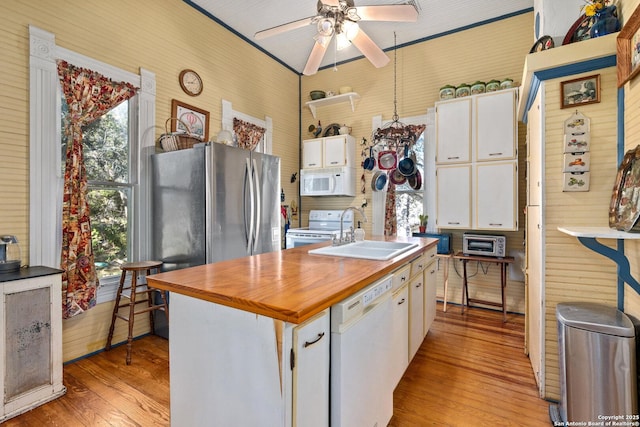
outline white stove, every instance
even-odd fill
[[[289,229],[286,234],[286,249],[331,240],[335,237],[340,237],[340,217],[343,211],[341,210],[311,210],[309,216],[309,227]],[[344,214],[343,227],[343,232],[347,231],[354,226],[354,212],[349,210]]]

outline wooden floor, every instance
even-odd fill
[[[523,354],[524,316],[509,315],[509,321],[503,325],[500,312],[474,308],[461,315],[459,307],[449,306],[446,314],[439,303],[436,321],[394,393],[394,416],[390,423],[391,427],[425,426],[549,426],[548,403],[538,398],[533,376],[527,357]],[[169,426],[169,395],[168,342],[161,338],[150,336],[134,342],[131,366],[125,364],[126,347],[122,346],[64,366],[64,377],[67,393],[63,397],[5,422],[3,426]]]

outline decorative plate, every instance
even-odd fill
[[[533,53],[541,51],[550,49],[554,47],[554,42],[552,37],[547,35],[543,36],[536,41],[531,49],[529,53]]]
[[[595,21],[595,19],[593,16],[589,17],[583,14],[578,18],[569,30],[564,39],[562,44],[564,45],[585,40],[590,38],[590,31],[591,27]]]
[[[617,230],[636,233],[640,231],[640,224],[638,224],[638,218],[640,214],[640,144],[634,149],[627,151],[618,169],[609,209],[609,227]]]
[[[331,123],[333,124],[328,125],[324,132],[323,136],[325,137],[332,136],[336,136],[340,134],[339,132],[341,125],[336,123]]]

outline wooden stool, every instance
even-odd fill
[[[139,273],[145,271],[146,275],[150,275],[153,268],[158,272],[162,264],[160,261],[140,261],[142,262],[125,263],[120,267],[122,272],[116,296],[112,318],[105,350],[110,351],[116,319],[119,318],[128,322],[128,334],[126,363],[128,366],[131,362],[131,352],[133,336],[134,316],[140,314],[149,312],[151,333],[155,333],[153,316],[151,312],[155,310],[164,310],[168,323],[169,315],[167,300],[165,291],[149,287],[145,284],[137,288],[137,277]],[[162,299],[162,304],[155,304],[152,297],[154,292],[159,292]],[[125,280],[127,272],[131,272],[131,283],[129,287],[124,287]],[[136,311],[135,308],[136,304],[147,302],[147,307]],[[125,307],[129,308],[128,315],[119,314],[119,309]],[[146,299],[137,300],[137,294],[142,294],[147,293]],[[119,304],[122,297],[128,299],[129,303]]]

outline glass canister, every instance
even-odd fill
[[[455,86],[451,85],[447,85],[440,88],[439,95],[439,99],[442,100],[446,100],[455,98],[456,96],[455,92],[456,90]]]
[[[470,86],[465,83],[461,83],[456,89],[455,94],[456,98],[465,97],[470,95]]]
[[[509,78],[505,78],[500,84],[500,88],[503,89],[507,89],[513,87],[513,80]]]
[[[477,81],[471,85],[470,90],[471,95],[475,95],[485,93],[485,83],[480,81]]]
[[[500,81],[498,80],[493,79],[486,83],[485,91],[487,92],[491,92],[498,91],[500,88]]]
[[[9,235],[0,236],[0,273],[13,272],[20,270],[21,258],[21,254],[17,239],[15,236]]]

